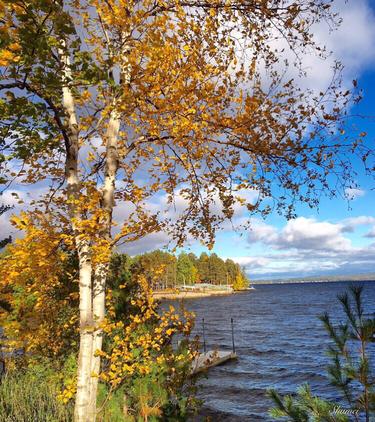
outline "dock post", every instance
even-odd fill
[[[234,335],[234,331],[233,318],[231,318],[231,324],[232,340],[232,350],[234,354],[235,352],[235,346]]]
[[[204,317],[202,320],[203,336],[203,348],[205,354],[206,352],[206,345],[205,332],[205,328]]]

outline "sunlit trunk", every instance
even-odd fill
[[[80,300],[79,304],[80,322],[80,338],[78,362],[77,377],[77,389],[74,418],[76,422],[90,422],[93,420],[90,416],[92,413],[92,403],[90,403],[91,368],[92,364],[93,346],[93,326],[94,324],[92,316],[92,267],[89,246],[86,242],[79,248],[79,292]]]
[[[98,378],[100,371],[101,358],[96,352],[102,350],[103,338],[103,331],[101,325],[105,317],[105,290],[108,271],[108,264],[104,263],[105,264],[100,264],[96,267],[93,280],[93,316],[94,322],[93,341],[92,352],[91,369],[90,392],[90,421],[94,421],[96,417],[96,408],[98,384]]]
[[[91,404],[92,420],[95,420],[97,390],[98,386],[98,375],[100,372],[100,356],[96,353],[102,349],[103,339],[103,331],[101,325],[105,317],[105,301],[106,283],[109,267],[109,262],[105,262],[97,265],[93,282],[93,311],[95,326],[93,337],[93,355],[91,365],[91,371],[93,375],[91,382],[90,400]],[[107,154],[104,185],[102,195],[101,205],[105,212],[105,217],[102,223],[102,235],[108,242],[108,246],[110,249],[111,235],[112,215],[114,203],[115,180],[118,167],[118,156],[117,147],[120,124],[120,119],[116,111],[117,110],[113,110],[109,119],[106,136],[106,154]]]
[[[80,231],[76,224],[81,218],[76,212],[74,202],[78,199],[80,191],[78,161],[79,139],[79,131],[73,93],[70,87],[72,76],[70,61],[64,40],[59,52],[63,65],[63,78],[64,82],[63,93],[63,105],[67,118],[68,139],[65,140],[67,154],[66,161],[67,194],[72,220],[72,227],[75,234],[77,251],[79,256],[80,302],[80,343],[77,374],[77,389],[75,409],[75,422],[93,422],[96,418],[96,401],[101,362],[97,352],[102,350],[103,338],[102,323],[105,317],[106,282],[109,268],[109,258],[111,251],[111,231],[116,175],[118,167],[118,141],[120,126],[120,115],[117,109],[117,100],[114,96],[105,137],[106,155],[104,181],[100,206],[105,211],[100,230],[99,236],[108,241],[108,261],[97,264],[95,268],[92,268],[89,242],[80,240]],[[127,58],[129,51],[124,43],[122,49],[123,54],[120,69],[120,85],[126,88],[130,83],[130,68]],[[123,39],[127,34],[122,34]]]
[[[67,185],[67,200],[79,261],[79,301],[80,335],[79,351],[77,371],[77,388],[74,417],[75,422],[89,422],[93,420],[91,416],[95,411],[95,405],[90,402],[91,375],[93,351],[93,309],[92,286],[92,266],[90,244],[88,240],[82,238],[79,225],[80,216],[75,206],[80,194],[80,184],[78,164],[79,140],[79,127],[75,107],[74,97],[70,85],[72,79],[71,64],[65,41],[61,39],[61,46],[59,53],[63,66],[62,104],[67,118],[66,125],[67,134],[65,138],[66,156],[65,170]]]

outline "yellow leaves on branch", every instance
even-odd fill
[[[141,276],[138,280],[141,289],[139,295],[131,301],[138,311],[138,312],[130,317],[130,323],[125,327],[120,321],[112,321],[109,317],[103,324],[103,328],[111,344],[110,350],[97,352],[103,359],[103,370],[99,375],[100,379],[109,384],[113,388],[118,387],[131,374],[146,375],[151,371],[154,364],[167,365],[172,369],[176,362],[182,361],[189,362],[194,358],[194,352],[192,348],[185,353],[176,352],[170,347],[172,338],[177,333],[183,336],[188,336],[192,328],[193,322],[193,314],[186,312],[179,316],[172,306],[162,314],[158,313],[157,306],[146,279]]]
[[[9,64],[18,62],[20,60],[20,56],[17,53],[18,48],[15,47],[19,47],[18,44],[13,44],[9,46],[7,47],[9,48],[0,50],[0,66],[8,66]]]
[[[12,2],[4,1],[0,1],[0,17],[1,21],[0,28],[0,38],[2,42],[1,44],[2,48],[0,50],[0,67],[5,67],[18,62],[21,60],[20,53],[21,47],[17,41],[17,32],[13,20],[13,12],[19,13],[21,8],[15,4],[12,4]]]
[[[21,347],[28,351],[42,350],[44,354],[55,355],[59,354],[64,346],[64,342],[68,334],[75,330],[76,320],[72,318],[66,322],[57,318],[60,313],[64,313],[71,299],[68,294],[64,295],[64,287],[61,281],[63,277],[74,280],[74,275],[67,274],[63,264],[66,260],[68,251],[61,248],[62,237],[57,228],[52,225],[48,216],[36,212],[34,213],[23,213],[19,216],[13,216],[12,223],[17,229],[23,230],[24,236],[8,246],[6,256],[1,258],[0,275],[0,297],[8,306],[0,312],[0,324],[13,342],[11,348]]]

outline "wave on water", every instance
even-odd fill
[[[199,398],[203,399],[205,404],[200,415],[193,419],[193,422],[203,421],[209,415],[212,421],[235,422],[256,421],[271,421],[267,413],[272,404],[266,394],[267,389],[274,388],[284,394],[295,392],[299,385],[308,382],[314,392],[332,400],[338,400],[337,392],[330,385],[325,372],[325,367],[328,363],[326,349],[330,341],[317,317],[327,311],[338,322],[342,316],[340,305],[336,299],[337,295],[346,291],[350,283],[342,282],[318,283],[263,285],[257,286],[256,290],[238,295],[202,298],[186,302],[185,306],[196,313],[196,321],[195,334],[202,335],[201,319],[205,318],[206,348],[230,350],[232,346],[230,318],[234,318],[235,345],[239,360],[209,370],[208,374],[199,380]],[[375,313],[375,282],[363,282],[365,289],[365,309],[371,313]]]

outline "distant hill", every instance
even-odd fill
[[[316,276],[292,278],[283,279],[277,278],[279,279],[257,280],[252,280],[252,284],[280,284],[297,283],[301,283],[320,282],[318,283],[326,282],[355,281],[375,281],[375,273],[370,273],[366,274],[345,275],[329,276]]]

